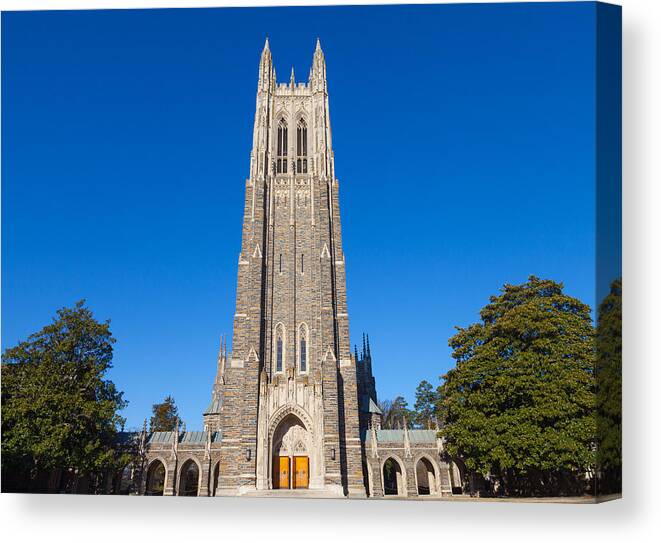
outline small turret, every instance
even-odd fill
[[[227,344],[225,336],[221,334],[220,345],[217,360],[217,371],[212,392],[210,403],[203,414],[204,424],[205,430],[213,432],[219,427],[221,410],[223,402],[223,394],[224,376],[228,354],[227,349]]]

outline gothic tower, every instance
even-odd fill
[[[339,183],[335,176],[324,53],[317,40],[308,83],[296,83],[293,68],[289,83],[277,83],[268,38],[261,54],[249,178],[246,183],[241,252],[238,259],[238,279],[231,354],[221,348],[211,404],[205,414],[205,430],[221,432],[221,459],[216,494],[233,494],[280,488],[308,488],[340,494],[365,495],[357,384],[357,362],[350,350],[345,274],[345,260],[342,248],[339,205]]]

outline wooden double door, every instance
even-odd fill
[[[284,456],[276,456],[274,459],[273,487],[281,489],[298,488],[308,488],[309,484],[309,460],[307,456],[296,456],[292,457]]]

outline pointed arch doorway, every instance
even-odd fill
[[[309,487],[310,471],[309,453],[311,446],[309,432],[299,418],[292,414],[288,414],[279,424],[273,436],[272,459],[273,470],[272,475],[272,489],[300,489]]]

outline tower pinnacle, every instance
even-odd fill
[[[267,37],[261,54],[260,63],[258,87],[259,91],[267,91],[273,87],[275,82],[275,72],[273,66],[272,56],[270,50],[268,37]]]
[[[317,40],[314,52],[310,79],[314,91],[321,91],[326,92],[327,87],[326,80],[326,67],[324,54],[321,48],[319,37]]]

